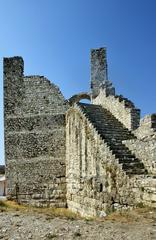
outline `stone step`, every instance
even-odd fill
[[[116,150],[112,149],[111,149],[113,153],[113,154],[117,155],[117,154],[121,155],[119,154],[123,155],[127,155],[128,154],[132,156],[132,153],[130,152],[131,151],[123,148],[121,149],[114,149]]]
[[[124,150],[124,146],[122,149],[115,149],[115,150],[112,148],[110,148],[113,153],[114,154],[118,157],[122,156],[120,157],[124,156],[127,157],[128,156],[132,156],[129,158],[133,158],[136,156],[128,149],[129,150],[125,149]]]
[[[101,123],[103,122],[104,124],[104,121],[108,121],[105,123],[109,124],[107,123],[112,124],[114,125],[115,123],[116,125],[117,126],[122,128],[122,124],[118,122],[119,123],[117,123],[113,120],[107,118],[109,117],[105,118],[107,117],[101,115],[98,117],[97,115],[95,116],[96,113],[92,114],[94,115],[88,114],[88,115],[91,120],[92,118],[92,120],[97,122],[98,124],[98,122]],[[101,116],[103,119],[103,121],[101,121]]]
[[[118,128],[114,128],[109,125],[108,126],[104,126],[104,125],[100,127],[96,124],[92,123],[93,125],[101,131],[105,133],[110,133],[114,134],[112,133],[117,134],[124,135],[133,137],[133,135],[130,135],[132,134],[125,131],[123,131]]]
[[[130,159],[131,157],[131,159],[135,158],[135,156],[127,153],[122,153],[124,154],[120,153],[121,154],[118,153],[114,155],[117,157],[115,158],[122,159],[128,159],[126,158]]]
[[[94,118],[95,119],[90,118],[89,119],[92,123],[98,127],[104,128],[104,129],[108,127],[112,130],[117,131],[125,132],[134,137],[134,135],[125,128],[122,127],[122,126],[115,123],[111,123],[105,120],[101,121],[102,120],[97,120]]]
[[[108,124],[109,125],[104,125],[100,126],[96,124],[95,124],[92,122],[94,126],[96,126],[98,129],[107,133],[107,132],[110,133],[108,132],[113,133],[124,134],[128,136],[130,136],[134,138],[132,134],[126,131],[116,127],[114,127]]]
[[[130,170],[133,166],[135,168],[144,169],[144,165],[142,163],[138,162],[132,162],[130,163],[123,163],[123,168],[125,169],[129,169],[130,167]]]
[[[128,158],[124,159],[119,159],[119,163],[131,163],[135,162],[138,163],[139,162],[140,164],[140,161],[135,158]]]
[[[117,134],[113,133],[106,133],[102,131],[101,132],[99,128],[98,130],[101,134],[109,139],[115,139],[122,140],[131,139],[131,136],[123,135],[119,134],[115,133]]]
[[[123,170],[125,170],[127,174],[127,175],[131,176],[130,175],[134,176],[132,175],[138,175],[147,174],[147,171],[144,169],[137,169],[139,168],[135,169],[131,168],[132,169],[124,169],[123,167]]]

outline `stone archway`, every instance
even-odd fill
[[[68,99],[70,105],[74,105],[72,104],[77,103],[81,100],[84,99],[86,99],[91,101],[91,97],[89,93],[85,92],[83,92],[81,93],[73,95],[70,99],[69,97],[69,101]]]

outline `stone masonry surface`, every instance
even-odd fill
[[[8,198],[15,199],[19,202],[39,206],[67,207],[73,211],[78,212],[84,216],[97,216],[104,217],[111,211],[130,208],[130,209],[140,204],[156,208],[156,114],[149,115],[140,120],[140,112],[131,101],[121,95],[116,95],[115,90],[108,78],[108,74],[106,52],[105,48],[91,50],[91,88],[90,93],[80,93],[76,94],[68,100],[65,100],[58,87],[42,76],[24,76],[23,72],[24,68],[24,63],[22,57],[4,58],[4,91],[5,147],[6,175],[8,185],[7,194]],[[79,103],[83,99],[91,100],[91,104]]]
[[[110,81],[108,81],[108,74],[107,63],[106,48],[102,48],[98,49],[92,49],[91,52],[91,90],[92,96],[94,99],[97,95],[98,96],[100,88],[103,87],[104,87],[107,94],[109,95],[109,94],[113,95],[115,94],[115,90]]]
[[[132,102],[120,95],[121,96],[114,95],[116,96],[111,95],[107,96],[106,93],[105,89],[101,89],[99,95],[95,98],[92,100],[93,104],[97,104],[102,105],[102,107],[106,109],[112,113],[125,127],[131,130],[132,130],[136,129],[139,125],[140,119],[140,110],[136,108]]]
[[[6,173],[8,181],[8,198],[16,198],[19,202],[26,203],[30,203],[33,205],[57,206],[62,207],[66,206],[65,154],[65,112],[67,108],[67,105],[58,87],[42,76],[23,76],[23,58],[15,57],[16,58],[4,59],[4,86],[5,90],[4,94],[5,114],[5,145]],[[15,91],[18,90],[19,94]]]
[[[125,138],[129,139],[134,137],[119,124],[117,125],[117,119],[114,123],[118,128],[112,132],[113,123],[109,125],[110,129],[106,132],[104,125],[107,126],[109,119],[105,118],[98,126],[98,118],[100,121],[100,115],[95,120],[93,109],[98,108],[102,107],[94,105],[86,107],[93,108],[88,113],[81,110],[85,105],[80,104],[81,107],[75,105],[74,108],[69,109],[66,116],[66,159],[68,160],[66,168],[67,186],[67,201],[69,208],[86,216],[105,216],[109,212],[116,209],[130,208],[138,204],[140,201],[146,205],[156,206],[155,201],[156,179],[146,175],[146,171],[143,164],[120,142]],[[122,139],[114,141],[113,138],[116,135]],[[100,130],[100,125],[104,128]],[[150,194],[145,192],[150,190]],[[96,110],[96,117],[98,113],[97,109]],[[153,204],[150,203],[152,198]],[[94,116],[90,116],[92,112]]]

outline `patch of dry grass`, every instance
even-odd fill
[[[25,209],[26,207],[22,205],[18,205],[16,202],[12,201],[0,201],[0,211],[9,211],[16,210],[16,211]]]
[[[0,199],[0,208],[6,207],[6,202],[5,201],[1,201]]]
[[[72,220],[81,218],[79,217],[81,216],[73,212],[68,209],[64,208],[33,208],[33,212],[34,210],[35,212],[44,214],[48,217],[46,218],[50,217],[49,218],[57,217],[66,218]]]
[[[156,222],[156,209],[155,209],[148,207],[144,207],[140,208],[136,208],[132,210],[128,210],[118,211],[112,213],[105,218],[105,220],[115,221],[120,222],[130,223],[139,222]]]
[[[92,218],[88,218],[80,217],[80,215],[73,212],[66,208],[45,208],[41,207],[41,208],[37,207],[33,207],[28,205],[20,205],[18,204],[14,201],[0,201],[0,211],[18,211],[24,213],[38,214],[42,214],[45,215],[47,220],[49,220],[53,218],[58,217],[72,220],[81,219],[85,220],[86,222],[95,221],[110,221],[127,223],[142,222],[156,222],[156,209],[153,209],[149,207],[146,207],[136,208],[132,210],[126,210],[118,211],[111,213],[104,218],[98,218],[94,217]]]
[[[48,219],[56,217],[66,218],[72,220],[81,218],[79,217],[81,216],[75,213],[74,213],[68,209],[64,208],[53,208],[35,207],[27,205],[18,204],[14,201],[0,201],[0,210],[5,211],[19,211],[23,213],[37,213],[46,215]]]

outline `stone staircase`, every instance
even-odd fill
[[[91,122],[102,138],[109,147],[112,152],[118,160],[120,165],[121,164],[122,164],[122,168],[126,173],[128,175],[132,175],[136,174],[138,175],[147,173],[147,171],[144,167],[143,163],[122,143],[123,140],[136,138],[128,129],[124,127],[124,125],[117,120],[109,111],[103,108],[99,105],[88,104],[84,103],[78,103],[78,105],[81,109],[89,121]]]

